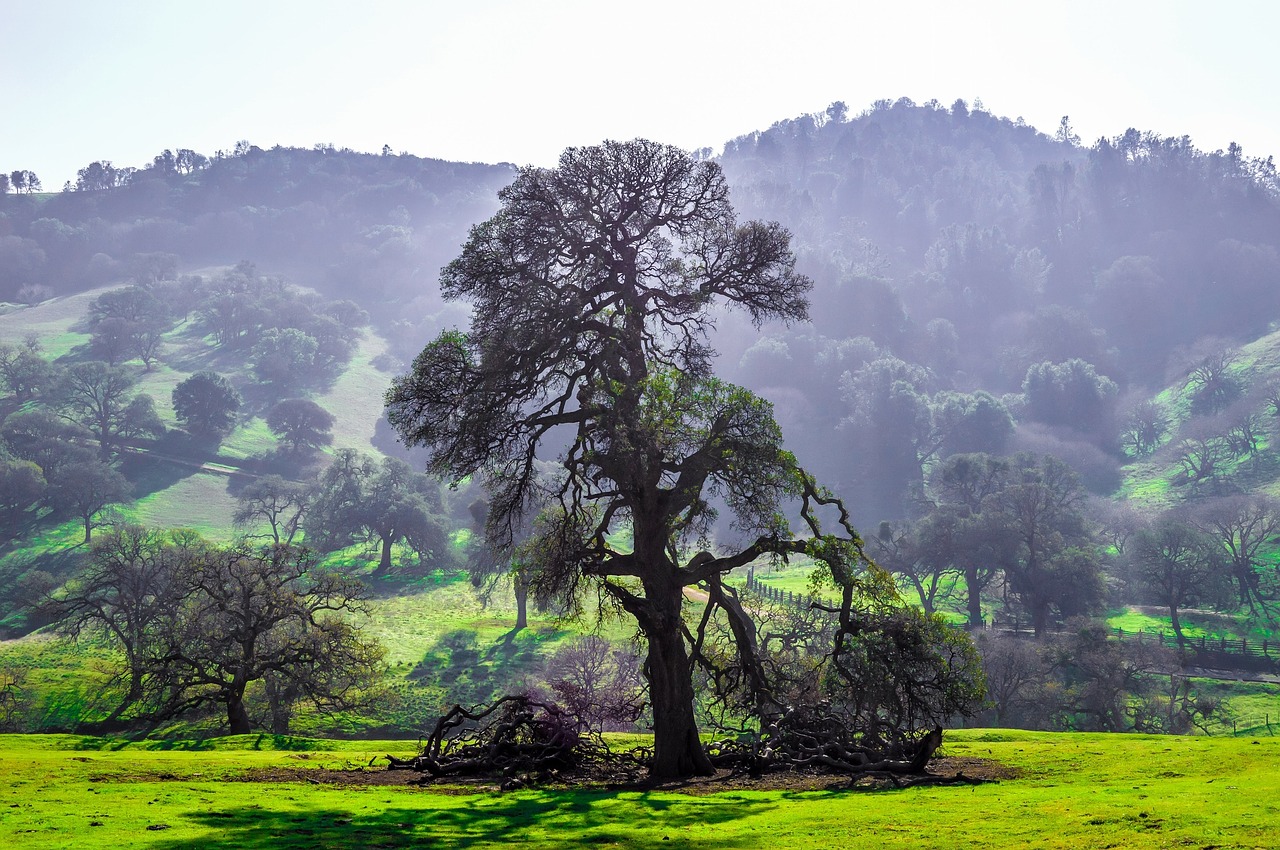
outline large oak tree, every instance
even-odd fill
[[[520,557],[541,600],[566,600],[594,585],[635,618],[649,645],[645,669],[653,711],[655,777],[712,772],[695,721],[690,634],[683,615],[685,588],[703,583],[716,597],[721,575],[765,555],[805,551],[825,562],[838,577],[849,577],[862,557],[860,540],[844,520],[840,538],[822,536],[813,511],[824,498],[786,450],[768,402],[712,377],[707,333],[721,307],[744,308],[755,322],[805,320],[810,280],[795,272],[788,232],[775,223],[737,223],[720,168],[669,146],[641,140],[565,150],[556,169],[526,168],[500,195],[500,213],[474,228],[459,257],[442,271],[444,296],[472,303],[470,330],[446,332],[429,344],[388,393],[388,417],[407,443],[430,449],[429,470],[454,481],[478,473],[491,491],[486,533],[492,546],[510,545],[530,505],[544,506]],[[713,496],[728,504],[744,543],[728,552],[709,546]],[[797,541],[782,518],[782,504],[799,497],[813,538]],[[557,454],[562,471],[549,485],[534,461]],[[629,549],[614,542],[629,529],[634,546]]]

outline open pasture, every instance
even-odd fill
[[[414,742],[317,741],[256,735],[202,742],[125,744],[75,736],[11,736],[0,739],[0,831],[28,848],[243,848],[548,847],[838,847],[1273,848],[1280,839],[1280,742],[1268,739],[1041,733],[969,729],[948,734],[946,757],[994,759],[1021,775],[981,785],[885,790],[843,790],[835,779],[827,791],[755,790],[731,786],[709,793],[684,793],[678,786],[652,790],[538,790],[503,793],[424,788],[405,783],[381,784],[366,774],[335,783],[333,770],[372,771],[382,753],[410,754]]]

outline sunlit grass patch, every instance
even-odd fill
[[[240,422],[234,430],[223,439],[218,449],[219,454],[229,457],[242,459],[264,455],[279,448],[278,442],[267,426],[264,418],[254,417]]]
[[[14,707],[23,723],[36,728],[69,729],[93,715],[102,716],[107,710],[104,706],[114,698],[109,686],[111,678],[122,667],[120,654],[102,642],[90,639],[76,640],[46,630],[0,643],[0,666],[10,675],[17,675],[21,691]]]
[[[1150,507],[1167,507],[1174,503],[1177,497],[1172,491],[1171,478],[1179,470],[1171,467],[1167,463],[1154,460],[1145,460],[1126,467],[1125,477],[1117,495],[1122,500],[1131,500]]]
[[[0,343],[17,343],[34,333],[40,340],[46,357],[57,358],[69,353],[74,347],[87,343],[89,338],[82,328],[73,329],[83,318],[90,303],[105,292],[118,288],[117,284],[66,296],[57,297],[34,306],[20,308],[0,315]]]
[[[170,470],[173,483],[147,494],[132,504],[121,507],[121,513],[132,521],[155,528],[192,528],[211,540],[225,542],[237,536],[231,520],[237,501],[228,488],[229,479],[226,475],[194,470],[184,466],[155,460],[153,468],[160,474]]]
[[[755,581],[769,588],[784,592],[789,592],[803,597],[808,595],[811,586],[814,569],[814,563],[809,558],[792,558],[791,563],[774,566],[766,565],[757,565],[753,573]],[[743,583],[746,579],[746,570],[739,570],[736,575]]]
[[[157,362],[151,371],[147,371],[139,364],[126,367],[137,380],[133,392],[150,395],[154,400],[156,412],[167,427],[175,428],[179,426],[172,404],[172,394],[175,387],[180,383],[190,377],[191,373],[174,369],[162,362]]]
[[[372,333],[364,333],[350,364],[326,392],[314,396],[313,400],[334,415],[333,448],[353,448],[367,453],[373,451],[371,441],[375,427],[383,412],[384,394],[390,384],[391,376],[373,366],[373,361],[386,350],[386,342]]]
[[[1221,639],[1236,640],[1243,638],[1253,641],[1274,640],[1273,626],[1262,620],[1251,620],[1246,612],[1228,614],[1196,609],[1180,609],[1179,616],[1184,635],[1193,639]],[[1140,631],[1149,634],[1162,633],[1173,636],[1172,621],[1167,609],[1155,607],[1126,606],[1125,608],[1110,612],[1106,618],[1107,625],[1112,629],[1121,628],[1128,634],[1135,635]]]

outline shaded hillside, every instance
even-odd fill
[[[1237,147],[1206,154],[1185,138],[1162,138],[1132,130],[1084,147],[1065,120],[1053,136],[962,102],[949,106],[883,100],[855,117],[842,104],[728,142],[720,158],[741,218],[777,219],[794,232],[801,268],[815,280],[811,325],[757,331],[730,316],[720,324],[718,372],[773,398],[789,442],[811,467],[853,501],[862,524],[915,513],[929,469],[952,452],[1029,450],[1058,454],[1072,464],[1095,492],[1110,493],[1119,484],[1125,422],[1132,408],[1217,339],[1239,345],[1267,332],[1280,311],[1280,184],[1272,161],[1247,158]],[[436,331],[465,321],[466,306],[441,302],[435,279],[473,225],[496,210],[496,193],[516,172],[511,165],[462,164],[332,149],[261,148],[243,143],[208,160],[190,152],[163,153],[141,170],[91,162],[62,194],[0,195],[0,300],[34,301],[124,279],[146,284],[203,266],[247,261],[361,305],[388,342],[389,363],[406,363]]]
[[[819,327],[854,328],[901,354],[918,354],[920,331],[938,317],[955,323],[963,344],[958,367],[975,379],[1000,377],[963,354],[989,355],[991,345],[972,335],[1008,324],[1001,319],[1054,305],[1083,310],[1119,356],[1117,379],[1160,383],[1165,356],[1176,346],[1210,333],[1248,339],[1265,330],[1280,308],[1280,295],[1265,283],[1276,280],[1280,227],[1279,183],[1272,162],[1249,160],[1238,150],[1202,153],[1186,138],[1161,138],[1133,130],[1086,148],[1072,142],[1068,124],[1054,140],[1032,128],[958,103],[951,108],[885,101],[851,120],[835,107],[822,117],[804,116],[728,143],[722,158],[741,215],[779,219],[796,233],[818,285]],[[876,281],[887,283],[899,297],[913,335],[904,333],[901,321],[885,321],[890,306],[878,303]],[[1151,328],[1152,310],[1164,307],[1164,321]],[[859,289],[841,300],[832,296],[840,289]],[[1023,375],[1015,371],[1003,377],[1020,383]],[[1017,335],[1017,328],[1002,329],[1002,336]]]
[[[1280,366],[1280,330],[1238,347],[1220,339],[1188,368],[1173,375],[1170,384],[1153,395],[1141,412],[1126,422],[1122,434],[1132,462],[1125,467],[1125,483],[1120,493],[1144,509],[1167,509],[1206,499],[1250,493],[1280,496]],[[1145,427],[1150,439],[1141,445],[1136,434]]]
[[[406,155],[372,155],[320,146],[311,150],[277,147],[267,150],[243,143],[232,153],[197,159],[180,171],[167,151],[144,169],[116,169],[109,163],[94,163],[82,170],[78,188],[53,195],[0,195],[0,301],[26,300],[76,291],[123,278],[145,278],[169,263],[182,269],[248,260],[273,271],[289,274],[325,291],[355,295],[379,319],[405,314],[408,302],[433,292],[436,271],[454,255],[470,226],[496,209],[496,192],[514,173],[510,166],[452,163]],[[414,312],[438,309],[438,302],[414,305]]]
[[[821,116],[804,116],[729,142],[721,159],[743,216],[779,219],[797,235],[802,266],[815,280],[812,326],[772,330],[764,341],[724,334],[719,346],[732,356],[722,369],[795,412],[787,436],[815,468],[827,463],[840,488],[857,502],[864,522],[907,513],[931,463],[963,446],[947,437],[957,419],[940,413],[962,393],[961,408],[1003,406],[1018,428],[1003,440],[1000,427],[984,427],[998,445],[967,445],[965,449],[1049,451],[1069,459],[1099,493],[1119,483],[1120,426],[1131,398],[1164,385],[1169,369],[1182,374],[1206,337],[1242,343],[1268,331],[1280,312],[1280,188],[1273,162],[1247,159],[1237,147],[1207,154],[1183,138],[1161,138],[1134,130],[1082,147],[1065,120],[1054,137],[959,102],[951,106],[882,101],[854,118],[838,103]]]

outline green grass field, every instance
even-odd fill
[[[1221,739],[969,730],[949,734],[943,753],[951,757],[992,759],[1020,772],[1018,777],[980,785],[890,790],[732,791],[695,795],[678,791],[540,790],[509,793],[452,793],[406,785],[340,785],[307,777],[309,768],[372,770],[367,764],[384,753],[411,754],[414,742],[331,742],[253,736],[183,744],[131,745],[74,736],[9,736],[0,738],[0,768],[6,777],[0,797],[0,832],[26,848],[384,848],[411,847],[453,848],[526,847],[845,848],[1271,848],[1280,841],[1280,741],[1273,739]],[[293,772],[290,781],[242,782],[255,767]]]
[[[117,287],[108,286],[51,300],[38,305],[18,308],[0,315],[0,343],[16,344],[21,342],[32,333],[40,339],[46,357],[55,358],[65,355],[75,347],[87,343],[89,339],[88,333],[76,326],[83,318],[90,304],[100,295]]]
[[[325,741],[264,736],[132,744],[71,736],[0,736],[0,833],[31,847],[469,847],[758,847],[1279,847],[1280,751],[1263,719],[1277,716],[1274,684],[1202,681],[1197,684],[1229,702],[1240,726],[1215,730],[1225,736],[1188,738],[963,730],[948,735],[947,756],[993,759],[1021,771],[1021,776],[990,785],[896,791],[733,791],[697,796],[682,793],[593,790],[455,794],[400,785],[338,786],[306,777],[268,783],[242,781],[250,770],[360,769],[387,752],[409,755],[415,742]],[[536,614],[529,628],[512,637],[513,601],[505,589],[483,604],[464,576],[440,571],[380,584],[361,625],[387,647],[387,682],[415,692],[396,718],[427,716],[438,700],[479,701],[496,689],[535,680],[547,657],[582,629]],[[154,526],[193,528],[215,541],[231,540],[237,462],[271,452],[277,445],[261,418],[271,394],[260,393],[245,419],[208,458],[213,468],[158,456],[131,456],[126,463],[139,498],[118,509],[120,517]],[[24,672],[36,728],[68,728],[103,711],[97,692],[117,658],[108,646],[38,633],[0,644],[0,663]],[[337,417],[333,445],[368,451],[389,376],[374,366],[386,343],[366,333],[347,371],[313,396]],[[218,351],[184,324],[169,334],[163,362],[150,372],[130,364],[169,427],[176,425],[169,399],[173,386],[203,367],[246,378],[244,356]],[[0,315],[0,342],[15,342],[35,331],[51,357],[63,356],[88,340],[77,323],[99,290]],[[45,570],[62,580],[76,567],[83,531],[72,522],[48,526],[0,551],[0,581],[11,588],[26,571]],[[1150,505],[1170,505],[1182,496],[1168,481],[1177,468],[1166,459],[1132,464],[1124,493]],[[1189,613],[1184,618],[1187,635],[1274,637],[1264,626],[1231,616]],[[782,569],[758,568],[754,576],[770,588],[807,593],[812,565],[796,558]],[[387,716],[347,716],[333,723],[304,713],[294,726],[309,733],[362,732],[387,721]],[[1130,631],[1170,631],[1168,616],[1157,609],[1113,611],[1108,624]],[[326,559],[359,574],[368,573],[373,555],[356,546]],[[1170,391],[1165,399],[1177,421],[1188,414],[1185,394]],[[609,638],[625,640],[633,626],[614,620],[601,627]],[[630,548],[624,532],[614,544]]]
[[[336,420],[333,430],[333,448],[351,448],[367,453],[374,452],[370,440],[383,411],[385,390],[389,387],[392,375],[377,369],[372,362],[387,349],[385,341],[367,332],[359,342],[351,363],[325,392],[315,396],[314,401],[332,413]]]

